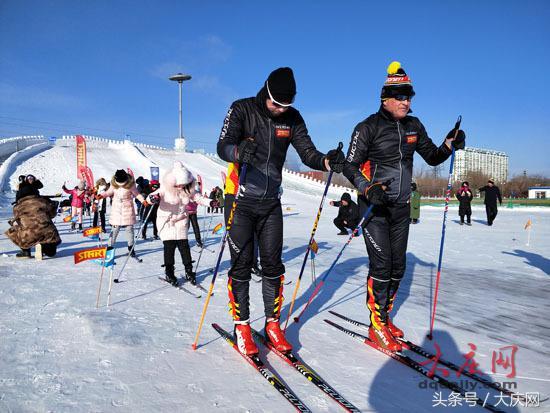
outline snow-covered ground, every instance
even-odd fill
[[[74,266],[73,253],[94,243],[68,230],[68,225],[57,219],[62,240],[57,257],[40,261],[15,259],[16,248],[3,233],[8,227],[13,194],[0,196],[0,411],[15,412],[291,412],[292,407],[209,326],[213,321],[230,330],[232,321],[227,313],[226,275],[229,263],[227,249],[196,352],[191,349],[205,298],[197,299],[158,280],[163,275],[161,241],[139,241],[136,249],[145,261],[141,264],[130,260],[125,270],[125,282],[113,286],[112,306],[107,309],[105,293],[98,310],[95,305],[100,267],[88,262]],[[458,226],[456,209],[450,209],[434,339],[441,347],[443,357],[462,364],[473,343],[478,367],[493,381],[517,382],[517,391],[539,393],[544,397],[550,396],[550,351],[545,347],[550,339],[550,210],[501,209],[493,227],[484,225],[484,211],[475,208],[472,227]],[[436,389],[423,387],[426,378],[323,323],[330,309],[366,321],[365,284],[368,264],[363,238],[355,238],[299,324],[290,324],[287,333],[298,354],[361,411],[394,412],[431,412]],[[441,232],[442,207],[422,209],[421,223],[411,227],[407,260],[407,273],[395,304],[395,322],[405,330],[408,339],[432,349],[432,343],[425,338],[428,329]],[[294,281],[285,288],[285,319],[320,198],[322,186],[286,174],[283,207],[285,216],[284,259],[287,280]],[[207,189],[219,183],[223,166],[204,156],[149,149],[107,148],[89,148],[88,161],[96,177],[110,178],[116,169],[131,167],[137,175],[148,175],[151,164],[166,168],[177,158],[204,178]],[[45,185],[44,194],[58,193],[64,181],[75,184],[74,147],[55,146],[17,165],[8,179],[13,188],[19,174],[34,173]],[[318,412],[337,412],[343,409],[278,358],[268,354],[269,364],[312,410]],[[332,221],[338,209],[326,205],[315,237],[320,247],[315,263],[318,278],[329,267],[347,238],[337,236]],[[216,253],[204,251],[197,277],[208,289],[219,246],[220,235],[210,235],[205,245]],[[510,345],[519,346],[515,358],[516,378],[505,378],[510,371],[499,366],[496,375],[491,373],[493,352]],[[261,284],[251,283],[251,312],[255,328],[263,328]],[[301,310],[314,287],[308,263],[294,311]],[[507,411],[541,412],[550,410],[548,402],[537,408],[498,406]],[[199,219],[202,228],[222,222],[221,214]],[[532,218],[533,226],[529,247],[524,224]],[[472,411],[463,400],[463,406],[444,408],[449,411]],[[484,398],[487,391],[480,386],[469,390]],[[123,256],[119,257],[115,275],[120,271]],[[487,400],[497,404],[494,391]],[[443,399],[450,397],[448,391],[442,389]],[[123,235],[117,246],[124,248]],[[462,381],[452,373],[449,379]],[[196,259],[199,250],[191,250]]]

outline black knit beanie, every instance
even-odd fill
[[[119,170],[117,170],[114,177],[115,177],[115,181],[119,183],[123,183],[127,181],[128,177],[127,172],[121,169]]]
[[[276,102],[288,104],[292,103],[296,94],[296,85],[292,69],[288,67],[282,67],[272,71],[266,82],[266,88]]]

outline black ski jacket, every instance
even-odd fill
[[[324,159],[325,155],[317,150],[310,137],[304,121],[298,110],[292,107],[278,117],[272,117],[265,104],[268,95],[265,87],[260,90],[257,96],[234,101],[226,115],[217,146],[217,152],[221,159],[237,164],[237,149],[240,142],[244,139],[253,137],[258,146],[251,164],[247,166],[246,178],[241,195],[248,198],[274,199],[279,198],[279,190],[282,179],[282,170],[290,143],[295,148],[304,164],[315,170],[324,170]]]
[[[360,194],[364,194],[365,190],[372,184],[393,178],[395,179],[388,189],[387,194],[391,203],[402,204],[406,203],[410,199],[414,151],[418,152],[429,165],[434,166],[442,163],[453,153],[444,143],[438,148],[428,136],[424,126],[417,117],[407,116],[399,121],[394,120],[387,111],[380,107],[379,111],[361,122],[356,126],[353,132],[347,154],[347,160],[343,172],[346,177],[358,190]]]
[[[471,189],[466,190],[458,189],[460,190],[456,193],[456,197],[459,202],[459,215],[471,215],[471,202],[473,198],[473,195]]]
[[[492,186],[492,187],[487,185],[479,189],[480,192],[485,192],[484,203],[486,205],[497,207],[497,200],[498,198],[499,203],[502,204],[502,199],[501,195],[500,190],[497,186]]]
[[[337,219],[341,219],[341,220],[346,222],[349,227],[356,227],[359,222],[360,217],[359,216],[359,207],[355,202],[350,200],[347,206],[343,205],[342,201],[333,201],[333,206],[338,207],[339,209]]]

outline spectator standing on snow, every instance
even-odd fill
[[[189,219],[191,225],[195,236],[197,246],[199,246],[199,248],[203,248],[203,244],[202,244],[200,228],[198,223],[197,212],[197,208],[198,206],[196,202],[192,201],[187,204],[186,209]]]
[[[473,198],[473,195],[469,185],[468,181],[464,181],[459,189],[456,194],[456,197],[459,202],[459,207],[460,225],[464,225],[464,218],[466,215],[466,225],[471,226],[471,216],[472,212],[471,207],[471,202]]]
[[[493,180],[489,179],[487,185],[478,190],[485,193],[484,202],[486,210],[487,218],[487,222],[488,226],[492,226],[493,223],[496,218],[498,212],[497,201],[498,199],[499,204],[502,205],[502,200],[501,193],[499,187],[495,186]]]
[[[418,191],[416,183],[412,182],[411,185],[410,209],[410,223],[415,224],[419,223],[420,209],[421,194]]]
[[[157,220],[158,204],[154,204],[152,205],[142,206],[143,213],[143,220],[145,220],[142,225],[142,239],[146,239],[147,228],[149,223],[152,223],[153,227],[153,239],[158,241],[159,237],[158,235]],[[144,190],[142,194],[145,198],[150,194],[158,190],[160,186],[159,180],[151,180],[148,186]]]
[[[98,199],[96,195],[102,195],[106,192],[109,187],[105,179],[101,176],[96,182],[94,189],[94,193],[92,209],[93,211],[93,227],[97,226],[99,221],[101,226],[102,232],[106,234],[106,223],[105,219],[106,209],[107,203],[106,198]]]

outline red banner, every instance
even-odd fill
[[[86,143],[84,137],[81,135],[76,135],[76,144],[77,166],[77,179],[81,180],[83,177],[83,173],[84,167],[85,169],[87,165],[86,148]]]
[[[91,169],[87,166],[82,169],[82,171],[83,177],[86,182],[86,184],[88,188],[89,189],[94,187],[94,178]]]
[[[79,263],[87,260],[105,258],[107,247],[94,247],[96,248],[91,248],[83,250],[78,251],[74,253],[74,263],[79,265]]]

